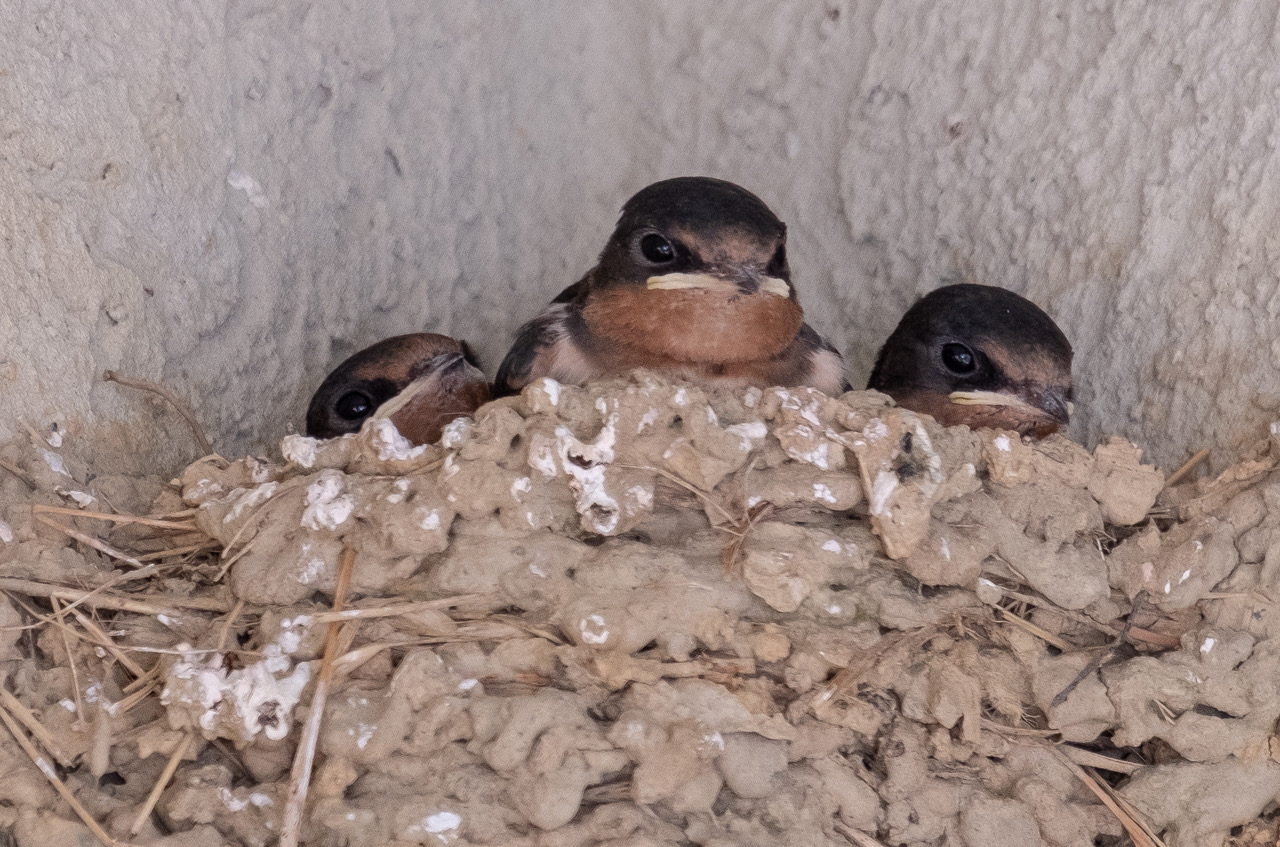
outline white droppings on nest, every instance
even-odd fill
[[[815,498],[823,502],[835,504],[838,500],[828,485],[821,483],[815,483],[813,486],[813,493]]]
[[[1011,443],[1007,435],[1002,434],[995,437],[993,443],[997,450],[1004,452],[1010,452],[1011,448]]]
[[[272,740],[280,740],[289,733],[292,712],[310,676],[310,666],[306,663],[297,664],[288,675],[281,676],[292,664],[275,643],[267,646],[262,660],[230,672],[225,668],[225,655],[217,652],[195,651],[186,643],[177,646],[181,654],[166,675],[160,702],[167,707],[171,725],[178,729],[187,726],[198,727],[207,738],[222,737],[248,742],[260,733]]]
[[[684,407],[688,405],[688,395],[687,390],[683,387],[679,387],[673,396],[672,401],[677,407]]]
[[[233,813],[242,811],[250,805],[248,798],[242,800],[235,797],[231,790],[225,787],[218,787],[218,794],[219,798],[227,809]]]
[[[591,614],[581,620],[579,624],[579,629],[583,642],[592,645],[602,645],[608,641],[610,634],[605,620],[600,614]]]
[[[459,446],[469,439],[472,429],[472,422],[470,418],[462,417],[451,420],[443,429],[440,441],[442,447],[451,449]]]
[[[457,840],[462,823],[462,817],[453,811],[440,811],[427,816],[417,822],[406,827],[403,834],[408,837],[421,841],[423,836],[433,836],[432,841],[437,844],[442,843],[447,844]]]
[[[645,485],[635,485],[627,489],[627,494],[638,507],[643,510],[647,510],[652,508],[654,500],[654,487]]]
[[[655,423],[658,417],[658,409],[650,407],[641,417],[637,425],[636,435],[642,434],[645,429]]]
[[[545,478],[550,479],[556,477],[558,473],[555,452],[555,446],[553,442],[545,441],[540,441],[530,446],[528,461],[529,466],[542,474]]]
[[[97,498],[91,494],[77,489],[64,489],[55,487],[55,492],[62,496],[71,500],[82,508],[86,508],[90,505],[96,502]]]
[[[333,469],[326,469],[319,474],[317,480],[308,486],[306,494],[306,506],[301,519],[301,526],[313,530],[325,529],[334,530],[349,518],[355,507],[354,497],[345,492],[346,485],[344,473]]]
[[[880,470],[875,478],[869,502],[869,509],[872,515],[882,516],[887,514],[887,506],[891,497],[899,485],[899,481],[896,473],[886,470]]]
[[[1211,637],[1206,637],[1200,646],[1199,650],[1202,655],[1206,655],[1213,649],[1217,642],[1215,638]]]
[[[428,449],[426,444],[415,446],[399,432],[394,423],[389,418],[375,418],[365,425],[371,428],[371,442],[376,449],[379,461],[406,461],[419,457]]]
[[[110,700],[106,695],[103,685],[100,681],[94,681],[85,689],[84,698],[86,703],[99,705],[103,711],[112,716],[117,715],[119,710],[119,704]]]
[[[528,477],[518,477],[511,483],[510,490],[511,497],[519,503],[521,493],[529,493],[532,489],[532,480]]]
[[[223,494],[225,490],[223,485],[208,478],[204,478],[197,481],[195,485],[191,487],[185,492],[187,497],[193,502],[198,502],[203,503],[219,495]]]
[[[265,502],[273,496],[279,488],[279,483],[272,481],[257,486],[252,489],[236,489],[246,491],[235,502],[233,506],[223,518],[223,523],[230,523],[238,519],[248,511]],[[230,493],[235,494],[235,490]]]
[[[547,405],[554,408],[558,405],[561,394],[562,387],[560,383],[549,377],[542,377],[530,385],[529,390],[534,393],[540,394],[544,398]]]
[[[69,712],[74,713],[77,711],[77,705],[72,699],[61,699],[58,704]]]
[[[10,525],[2,520],[0,520],[0,542],[11,543],[14,537],[12,529]]]
[[[280,623],[280,632],[276,640],[282,655],[291,655],[295,653],[310,630],[313,621],[310,615],[298,615],[292,618],[283,618]]]
[[[368,743],[372,738],[377,728],[376,725],[361,724],[357,727],[347,729],[348,734],[354,737],[357,748],[362,750],[366,748]]]
[[[943,537],[940,541],[940,551],[946,561],[950,562],[952,558],[947,538]]]
[[[442,524],[438,509],[432,508],[420,507],[414,512],[418,519],[418,524],[420,528],[426,531],[432,532],[440,530]]]
[[[831,470],[830,442],[817,438],[816,433],[807,425],[797,425],[792,429],[796,435],[812,443],[811,449],[806,450],[791,448],[787,449],[788,456],[793,459],[811,464],[822,470]]]
[[[621,508],[616,499],[609,494],[605,485],[605,467],[615,459],[614,447],[617,441],[616,429],[618,415],[615,411],[607,417],[600,431],[590,444],[582,442],[566,427],[562,426],[556,428],[556,448],[561,468],[570,478],[570,486],[577,497],[576,508],[593,530],[601,534],[608,534],[617,526],[621,516]]]
[[[822,547],[823,551],[839,554],[843,552],[843,547],[839,541],[835,539],[830,539],[823,543]]]
[[[310,557],[302,568],[297,574],[297,581],[303,585],[312,585],[324,573],[325,563],[323,559],[318,557]]]
[[[56,449],[61,447],[63,443],[63,437],[61,432],[56,428],[57,424],[54,424],[54,428],[49,435],[45,437],[45,440],[51,447]]]
[[[747,452],[754,448],[757,442],[762,441],[768,434],[767,425],[762,421],[756,421],[731,425],[725,428],[725,431],[736,436],[741,439],[740,448],[743,452]]]
[[[319,444],[319,439],[296,434],[292,434],[284,437],[281,442],[281,451],[285,460],[302,468],[309,469],[313,467],[316,461]]]
[[[38,447],[37,450],[48,466],[53,472],[64,476],[71,477],[65,465],[64,459],[60,454],[42,447]]]

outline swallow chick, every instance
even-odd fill
[[[806,324],[791,281],[786,251],[786,227],[758,197],[733,183],[704,177],[682,177],[650,184],[625,203],[615,230],[594,266],[580,281],[561,292],[539,316],[523,326],[498,371],[494,389],[498,395],[515,393],[540,376],[573,385],[643,367],[675,377],[736,386],[812,386],[834,396],[848,389],[840,353]]]
[[[881,349],[867,387],[888,394],[902,407],[933,416],[940,424],[1012,430],[1041,439],[1068,424],[1072,410],[1071,344],[1056,324],[1041,308],[1015,293],[997,287],[969,284],[942,287],[924,296],[908,310]]]
[[[327,376],[311,399],[306,418],[306,435],[319,438],[330,438],[359,431],[366,420],[378,413],[391,419],[401,434],[415,444],[429,444],[438,441],[444,426],[455,418],[469,415],[490,399],[490,388],[467,344],[442,335],[425,333],[396,336],[379,342],[352,355]]]

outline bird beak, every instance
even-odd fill
[[[952,392],[949,396],[950,402],[961,405],[979,405],[1012,407],[1035,417],[1048,417],[1064,427],[1068,424],[1070,415],[1074,410],[1074,404],[1067,399],[1066,392],[1058,388],[1024,390],[1016,394],[986,391],[962,391]]]
[[[431,358],[422,373],[405,387],[401,392],[381,405],[373,415],[378,418],[392,418],[421,399],[448,395],[465,383],[472,382],[487,382],[486,377],[459,352],[449,352]]]
[[[791,288],[785,280],[770,276],[762,276],[751,273],[742,280],[731,279],[704,273],[672,273],[659,276],[650,277],[645,281],[648,290],[667,290],[700,289],[738,294],[763,292],[786,298],[791,298]]]

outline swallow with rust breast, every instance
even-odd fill
[[[637,366],[698,382],[737,386],[811,386],[833,395],[849,390],[840,353],[804,322],[786,259],[786,227],[759,197],[732,183],[704,177],[682,177],[650,184],[625,203],[617,226],[595,265],[582,280],[564,290],[537,318],[525,324],[497,372],[495,394],[514,394],[540,376],[575,385],[600,377],[624,375]]]
[[[880,351],[867,387],[888,394],[903,408],[931,415],[941,424],[1011,430],[1040,439],[1067,425],[1072,410],[1071,344],[1056,324],[1041,308],[1015,293],[996,287],[961,283],[940,288],[923,297],[907,311]]]
[[[467,344],[442,335],[422,333],[391,337],[353,354],[326,377],[311,399],[306,418],[306,435],[319,438],[330,438],[359,431],[367,419],[376,415],[390,418],[402,435],[417,445],[437,442],[445,425],[456,418],[469,415],[491,398],[490,387]]]

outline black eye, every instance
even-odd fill
[[[777,249],[766,268],[766,273],[771,276],[777,277],[782,275],[787,270],[787,261],[785,248],[785,244],[781,244]]]
[[[942,361],[949,370],[957,374],[967,374],[973,372],[976,366],[975,357],[972,351],[966,345],[959,343],[948,343],[943,346],[941,352]]]
[[[655,233],[650,233],[642,238],[639,244],[641,253],[647,260],[656,264],[665,264],[675,259],[676,253],[674,246],[664,237]]]
[[[373,402],[369,396],[359,391],[351,391],[339,398],[335,406],[336,413],[345,420],[354,421],[365,417],[370,414],[373,409]]]

